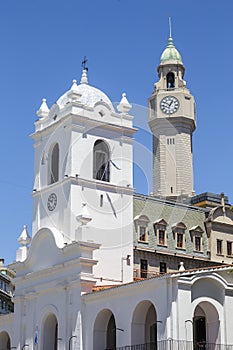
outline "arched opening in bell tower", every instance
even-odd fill
[[[93,179],[109,182],[110,180],[110,153],[109,148],[106,142],[102,140],[97,140],[94,145],[93,154]]]
[[[175,78],[174,73],[170,72],[169,72],[166,77],[167,83],[167,89],[171,89],[175,88]]]
[[[58,181],[59,179],[59,147],[58,143],[55,143],[51,148],[49,155],[49,169],[48,180],[49,178],[48,184],[52,184]]]

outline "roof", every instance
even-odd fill
[[[228,270],[229,271],[233,271],[233,265],[227,264],[226,265],[216,266],[207,267],[196,269],[187,270],[174,272],[170,273],[166,273],[162,275],[153,276],[153,277],[137,281],[134,281],[118,285],[111,286],[110,288],[104,288],[88,293],[84,294],[82,297],[87,298],[85,297],[90,297],[94,294],[99,294],[113,291],[113,290],[121,288],[126,288],[129,286],[131,286],[143,284],[143,285],[149,283],[154,280],[158,280],[172,278],[186,277],[191,277],[194,275],[202,275],[211,272],[219,272]]]
[[[173,42],[173,40],[171,36],[170,36],[168,40],[168,44],[166,48],[163,52],[160,59],[160,62],[163,63],[167,61],[173,60],[177,61],[182,64],[182,58],[179,52],[176,48]]]
[[[217,204],[221,205],[221,200],[222,196],[221,194],[217,194],[210,192],[206,192],[192,197],[191,200],[191,204],[195,204],[204,201],[208,201],[215,202]],[[228,196],[224,196],[224,198],[225,204],[229,204]]]
[[[186,237],[185,250],[180,253],[203,258],[207,258],[207,245],[206,232],[204,224],[206,217],[209,212],[209,210],[205,208],[201,208],[173,201],[169,201],[150,196],[135,194],[133,204],[134,213],[133,214],[134,218],[138,218],[141,216],[147,216],[149,220],[148,227],[148,243],[146,247],[152,249],[153,251],[158,250],[157,239],[154,233],[154,224],[163,218],[168,224],[166,228],[168,237],[167,240],[167,247],[159,246],[159,250],[164,250],[164,252],[175,250],[175,242],[172,228],[177,223],[183,223],[186,227],[185,231],[186,233]],[[203,232],[203,244],[204,242],[203,250],[201,254],[193,250],[193,244],[190,232],[194,227],[199,227]],[[137,231],[136,233],[136,225],[134,228],[134,244],[137,248],[146,246],[143,242],[138,242]]]
[[[98,103],[105,103],[113,112],[114,110],[112,103],[107,95],[102,91],[88,84],[87,75],[87,71],[83,69],[82,77],[79,85],[77,85],[75,79],[71,88],[71,89],[66,92],[58,99],[56,103],[61,107],[65,106],[70,100],[70,93],[73,92],[78,96],[79,94],[79,101],[80,103],[89,107],[93,107]]]

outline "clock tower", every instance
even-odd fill
[[[193,195],[193,171],[192,148],[192,135],[196,127],[195,106],[195,102],[193,97],[187,88],[184,79],[185,68],[182,61],[182,57],[174,45],[171,33],[167,45],[161,56],[158,71],[159,80],[154,86],[154,90],[149,100],[149,125],[153,134],[153,194],[156,196],[168,197],[175,200],[178,196],[189,197]]]
[[[131,281],[133,276],[132,258],[133,254],[133,228],[132,224],[133,210],[133,177],[132,173],[133,153],[133,136],[136,130],[133,126],[133,118],[129,113],[131,107],[124,93],[116,111],[107,95],[100,90],[88,84],[87,70],[83,69],[80,85],[74,80],[71,88],[60,97],[49,110],[45,98],[37,113],[39,118],[35,124],[35,133],[31,136],[34,141],[35,156],[33,202],[33,217],[32,234],[33,238],[44,228],[50,229],[55,236],[62,236],[65,246],[75,242],[86,242],[100,244],[100,249],[94,253],[94,258],[98,263],[93,274],[105,283],[117,283]]]

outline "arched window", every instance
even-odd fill
[[[185,249],[185,231],[187,228],[185,224],[181,222],[177,223],[172,226],[173,233],[176,241],[176,248],[179,249]]]
[[[175,80],[174,73],[170,72],[168,73],[166,79],[167,77],[167,88],[170,89],[175,88]]]
[[[49,184],[52,184],[58,181],[59,177],[59,146],[57,142],[52,148],[50,152],[49,163]]]
[[[110,182],[110,165],[109,163],[110,159],[109,149],[107,143],[101,140],[97,140],[94,145],[93,156],[93,178],[98,180]]]
[[[144,215],[140,215],[142,216],[137,216],[134,218],[135,228],[138,235],[138,241],[144,242],[148,242],[148,225],[150,221],[148,217]]]

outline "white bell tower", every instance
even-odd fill
[[[132,127],[133,117],[128,114],[131,107],[124,94],[118,108],[119,113],[115,112],[113,105],[110,100],[103,92],[88,84],[87,70],[84,68],[79,86],[74,79],[71,89],[61,96],[53,106],[49,109],[44,98],[40,108],[37,113],[39,117],[35,124],[35,133],[31,136],[34,140],[35,157],[33,201],[33,228],[32,237],[42,228],[54,228],[63,235],[65,242],[81,241],[97,243],[101,245],[99,250],[95,252],[94,258],[99,261],[94,271],[95,276],[105,284],[110,283],[131,281],[133,277],[133,226],[132,222],[133,212],[133,136],[136,130]]]
[[[170,29],[170,36],[168,40],[168,45],[162,54],[158,68],[159,81],[155,84],[153,93],[149,100],[149,125],[153,134],[153,195],[171,198],[175,199],[180,196],[189,197],[194,194],[193,185],[193,171],[192,148],[192,135],[196,127],[195,104],[194,99],[190,92],[186,87],[186,83],[183,78],[185,70],[180,53],[174,46]]]

